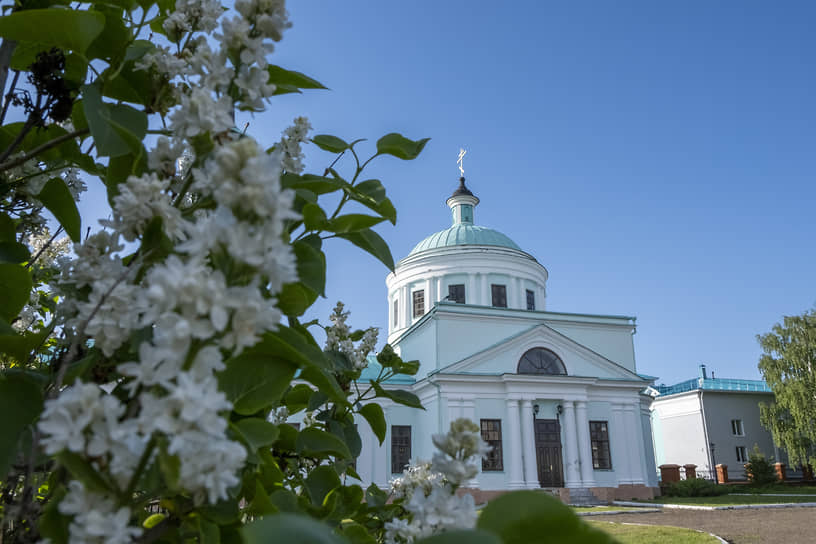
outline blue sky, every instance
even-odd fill
[[[376,139],[389,132],[432,139],[416,162],[384,157],[372,163],[366,177],[382,179],[398,211],[398,224],[377,227],[400,260],[424,237],[450,225],[445,199],[457,187],[457,149],[465,146],[467,184],[480,199],[475,221],[507,234],[549,270],[548,310],[637,316],[635,342],[638,370],[670,383],[693,377],[702,362],[719,377],[758,378],[756,334],[767,331],[786,314],[799,314],[816,304],[814,145],[816,141],[815,3],[734,1],[642,2],[571,1],[557,2],[374,1],[332,2],[308,0],[288,3],[293,27],[277,46],[271,62],[311,75],[332,89],[277,97],[265,114],[250,118],[250,133],[270,146],[296,115],[308,115],[316,134],[333,134],[347,139],[369,138],[362,149],[372,153]],[[326,299],[318,302],[312,317],[326,318],[336,300],[346,301],[353,327],[386,326],[386,267],[341,240],[327,244],[330,277]],[[307,154],[309,171],[320,173],[333,157],[311,146]],[[98,200],[90,197],[80,207],[87,216],[99,216]]]
[[[312,75],[332,89],[274,100],[269,113],[252,120],[250,132],[271,142],[294,115],[307,115],[318,133],[373,140],[393,130],[412,138],[432,137],[424,153],[413,163],[383,157],[368,174],[383,180],[399,212],[397,225],[378,228],[399,260],[421,239],[450,224],[445,200],[457,184],[456,156],[460,145],[468,150],[465,166],[469,186],[481,199],[475,222],[503,231],[549,269],[548,310],[637,315],[636,353],[639,370],[671,382],[693,377],[702,361],[722,377],[758,378],[756,334],[766,331],[785,314],[800,313],[816,304],[814,146],[816,140],[814,3],[728,2],[438,2],[301,2],[288,5],[294,26],[277,47],[273,62]],[[347,302],[353,326],[386,325],[385,267],[340,241],[328,246],[330,277],[327,300],[317,305],[316,315],[324,318],[335,300]],[[316,150],[308,154],[311,171],[318,172],[332,157]]]

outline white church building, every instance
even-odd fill
[[[642,393],[651,381],[636,371],[633,342],[635,317],[579,314],[546,311],[548,269],[502,233],[474,223],[474,211],[479,201],[460,178],[460,186],[447,201],[452,213],[452,225],[421,240],[387,277],[389,318],[388,341],[404,360],[419,360],[422,364],[416,376],[392,380],[393,386],[412,391],[420,398],[425,410],[384,403],[389,432],[381,447],[363,420],[359,424],[364,446],[356,468],[366,485],[372,481],[385,488],[410,460],[430,459],[434,451],[431,435],[446,432],[452,419],[468,417],[480,425],[483,438],[494,447],[477,477],[468,485],[484,498],[505,490],[553,488],[565,498],[593,495],[601,499],[652,497],[657,487],[649,407],[652,399]],[[380,371],[374,357],[363,378]]]

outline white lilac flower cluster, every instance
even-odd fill
[[[301,148],[301,144],[306,141],[308,132],[312,128],[307,118],[303,117],[296,117],[292,126],[286,129],[280,142],[276,147],[282,154],[282,165],[284,170],[290,173],[299,174],[303,172],[304,167],[303,162],[304,156]]]
[[[378,328],[372,327],[365,330],[358,346],[355,347],[354,342],[351,338],[351,331],[346,322],[350,313],[344,311],[344,304],[338,301],[329,318],[333,324],[325,328],[326,336],[325,351],[338,351],[346,355],[356,370],[363,370],[367,365],[367,356],[375,349],[378,338]]]
[[[131,514],[127,507],[117,507],[116,503],[108,497],[86,490],[82,483],[73,480],[68,487],[68,492],[60,503],[58,508],[61,513],[74,517],[70,524],[71,542],[88,543],[129,544],[142,533],[141,528],[129,526]]]
[[[403,506],[409,515],[405,517],[397,517],[385,524],[387,544],[403,544],[448,530],[474,528],[477,517],[473,497],[468,494],[457,496],[456,491],[458,487],[477,474],[481,459],[489,450],[489,446],[481,439],[478,426],[470,420],[462,418],[451,423],[450,431],[444,435],[433,435],[433,442],[440,451],[435,454],[431,463],[421,462],[409,466],[401,477],[391,481],[392,493],[396,499],[406,499]]]
[[[43,446],[50,455],[66,449],[87,458],[119,488],[118,497],[140,476],[134,472],[153,463],[158,450],[179,460],[179,484],[198,504],[227,498],[228,489],[240,483],[237,473],[248,455],[242,445],[227,438],[225,414],[232,406],[218,388],[214,372],[224,368],[224,361],[258,342],[262,333],[275,328],[282,317],[271,296],[297,277],[294,256],[285,239],[285,222],[299,217],[291,210],[294,194],[280,185],[281,171],[302,171],[301,145],[310,127],[306,119],[298,117],[275,151],[267,154],[253,139],[233,133],[233,108],[259,109],[275,89],[268,84],[267,55],[289,25],[283,0],[236,0],[234,12],[224,12],[215,0],[176,0],[176,10],[163,23],[170,40],[189,46],[175,55],[160,45],[140,60],[140,66],[175,81],[179,105],[169,116],[169,137],[159,137],[148,158],[149,173],[128,177],[113,199],[113,216],[102,224],[107,227],[74,247],[76,258],[64,260],[58,286],[63,295],[62,322],[66,334],[76,345],[90,338],[106,357],[120,357],[121,390],[131,396],[126,403],[95,385],[78,382],[62,390],[57,398],[48,401],[39,425]],[[112,499],[89,492],[73,481],[60,511],[73,516],[71,540],[81,542],[124,542],[140,531],[129,526],[131,513]],[[124,242],[136,241],[158,223],[172,246],[167,258],[154,259],[149,246],[124,259]],[[215,147],[207,156],[193,156],[193,141],[208,133]],[[238,88],[236,103],[226,92]]]
[[[9,169],[4,174],[4,199],[11,203],[9,211],[16,216],[16,231],[27,235],[35,235],[41,232],[46,226],[47,220],[43,213],[43,205],[37,197],[48,182],[54,178],[62,179],[74,200],[78,202],[82,193],[88,188],[79,176],[77,169],[70,167],[60,167],[52,163],[44,162],[38,158],[33,158]],[[21,152],[10,155],[9,160],[20,159],[25,155]]]
[[[48,287],[37,282],[37,270],[52,269],[60,258],[67,254],[70,248],[70,242],[67,236],[52,240],[52,236],[47,226],[42,229],[29,234],[26,239],[26,244],[30,250],[35,281],[29,297],[29,300],[11,324],[14,329],[20,332],[37,328],[37,323],[42,324],[41,316],[45,311],[42,304],[44,295],[48,291]]]

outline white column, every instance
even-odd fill
[[[506,419],[508,435],[508,439],[503,441],[504,450],[504,461],[505,467],[509,469],[509,478],[508,487],[512,489],[525,488],[523,469],[522,444],[520,425],[519,402],[515,399],[509,399],[506,401],[507,415]]]
[[[436,279],[436,297],[434,302],[439,302],[449,294],[447,293],[443,293],[443,277],[439,275]]]
[[[475,410],[475,404],[473,399],[466,399],[462,398],[462,415],[461,417],[469,419],[474,422],[478,424],[479,423],[476,419]]]
[[[462,398],[448,398],[448,424],[442,433],[447,433],[449,429],[450,423],[459,418],[462,417],[461,407],[462,407]]]
[[[450,407],[449,409],[450,400],[447,395],[444,394],[441,396],[439,409],[441,413],[441,428],[437,432],[441,434],[445,434],[449,431],[451,422],[450,415]]]
[[[612,423],[610,427],[610,447],[613,460],[613,467],[617,476],[618,484],[631,484],[631,476],[629,463],[630,449],[629,445],[631,440],[626,433],[623,406],[620,404],[612,404]]]
[[[389,335],[396,327],[394,325],[393,305],[395,297],[393,295],[388,298],[388,329]]]
[[[481,274],[480,280],[481,286],[480,290],[481,292],[481,305],[488,306],[492,305],[492,301],[490,291],[486,274]]]
[[[643,444],[641,437],[642,433],[642,429],[639,420],[639,405],[631,404],[625,405],[625,423],[626,435],[629,439],[630,443]],[[632,484],[644,484],[643,471],[640,449],[630,447],[628,456],[631,481]]]
[[[510,291],[507,296],[508,308],[523,308],[520,304],[520,283],[517,277],[512,278],[512,284],[508,288]]]
[[[404,295],[405,302],[403,311],[405,328],[409,328],[412,323],[413,302],[411,290],[409,285],[406,285],[404,288],[405,297]]]
[[[478,426],[480,426],[480,422],[476,419],[475,408],[475,404],[473,399],[465,399],[463,398],[461,402],[462,406],[461,413],[461,417],[471,420]],[[464,483],[465,487],[475,488],[479,488],[478,475]],[[481,462],[479,462],[479,466],[481,469]]]
[[[425,295],[426,305],[426,313],[432,309],[437,299],[436,290],[437,283],[435,278],[430,278],[426,280],[426,286],[427,286]]]
[[[468,274],[468,281],[465,296],[465,304],[480,304],[477,294],[478,290],[477,283],[477,278],[475,273],[470,273],[472,274]]]
[[[581,487],[581,481],[579,455],[577,439],[575,411],[573,401],[563,401],[563,425],[565,441],[564,450],[565,487]]]
[[[591,448],[587,412],[587,403],[584,401],[576,401],[576,426],[581,467],[581,473],[582,487],[594,487],[596,484],[594,480],[594,470],[592,462]]]
[[[534,437],[534,425],[532,407],[532,401],[528,399],[522,400],[521,415],[521,430],[523,450],[525,486],[529,489],[536,489],[540,488],[540,483],[538,479],[537,470],[536,453]]]

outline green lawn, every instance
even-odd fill
[[[611,522],[589,521],[595,527],[611,535],[622,544],[713,544],[720,543],[717,539],[708,534],[688,529],[672,527],[659,526],[631,525]]]
[[[717,506],[734,505],[757,504],[795,503],[806,502],[816,502],[816,497],[800,496],[802,497],[786,497],[755,495],[721,495],[723,496],[705,497],[671,497],[663,496],[649,500],[637,501],[646,504],[685,504],[707,506]]]
[[[752,493],[756,494],[769,493],[796,494],[809,494],[816,495],[816,486],[798,486],[778,484],[760,488],[755,488],[747,486],[733,486],[733,492],[738,493]]]
[[[642,507],[636,507],[616,506],[605,506],[583,507],[571,507],[576,513],[591,512],[621,511],[635,511],[642,510]]]

